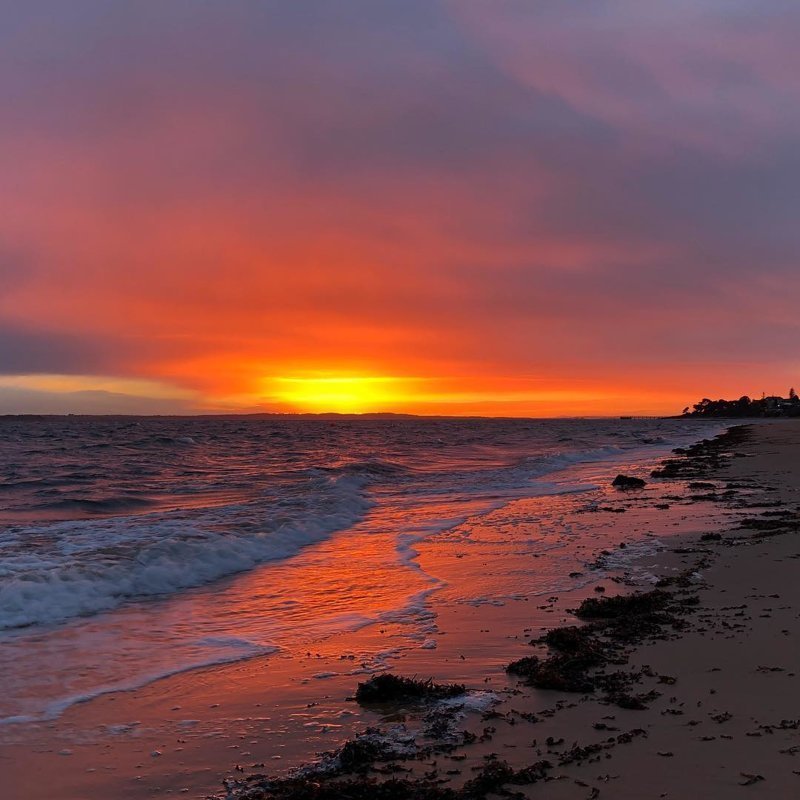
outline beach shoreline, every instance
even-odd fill
[[[390,654],[402,619],[336,637],[297,659],[279,655],[177,675],[134,692],[110,694],[69,709],[58,728],[81,732],[104,729],[104,737],[62,741],[56,736],[4,747],[3,761],[17,796],[32,800],[57,797],[67,800],[99,796],[139,798],[176,793],[199,798],[216,791],[226,771],[234,780],[261,773],[283,775],[308,759],[308,753],[332,750],[368,727],[404,719],[413,728],[416,714],[363,708],[349,701],[358,682],[381,670],[467,683],[470,689],[492,691],[501,701],[488,724],[479,711],[472,710],[463,722],[478,738],[486,736],[484,727],[497,729],[452,766],[461,772],[444,777],[453,787],[491,752],[519,754],[520,717],[510,724],[504,703],[529,716],[575,699],[532,690],[522,704],[518,682],[503,671],[506,664],[532,652],[526,641],[555,624],[567,624],[572,619],[566,610],[587,598],[616,592],[649,586],[660,575],[678,575],[696,555],[672,551],[691,548],[690,539],[720,531],[744,511],[710,498],[707,490],[678,494],[675,487],[692,481],[685,476],[679,480],[649,481],[645,492],[619,492],[607,488],[596,506],[574,505],[566,524],[573,526],[588,564],[599,555],[603,560],[578,589],[555,598],[511,596],[468,605],[444,602],[447,594],[434,596],[429,639],[397,660]],[[446,535],[416,544],[416,559],[426,573],[439,575],[446,586],[460,580],[495,584],[504,568],[518,563],[493,551],[489,540],[475,553],[457,553]],[[523,499],[493,513],[492,536],[506,527],[515,535],[527,526],[519,520],[543,518],[543,508],[573,501],[551,497]],[[586,703],[546,718],[552,741],[597,740],[597,731],[583,715]],[[565,778],[535,787],[553,797],[585,797],[588,789]],[[387,653],[386,664],[349,664],[347,654],[363,650]],[[52,768],[54,758],[64,765],[61,784],[41,778],[42,770]],[[725,468],[742,471],[761,461],[755,457],[732,460]],[[589,784],[592,773],[573,763],[574,780]],[[652,796],[627,792],[621,781],[615,781],[614,796]],[[274,694],[284,693],[281,717],[270,703]],[[545,727],[531,722],[530,737],[540,740]],[[414,760],[401,766],[418,772],[424,761]],[[291,697],[290,725],[285,724],[286,698]],[[780,430],[782,423],[755,427],[759,431]],[[601,474],[603,467],[589,465],[587,476]],[[107,721],[121,720],[109,737]],[[165,707],[173,722],[164,728]],[[660,715],[671,722],[682,715]],[[225,713],[227,728],[216,718]],[[616,748],[614,764],[624,748]],[[626,711],[634,717],[648,712]]]
[[[790,716],[799,691],[789,654],[798,612],[793,562],[800,554],[794,538],[798,520],[796,491],[800,490],[800,470],[792,469],[800,431],[792,422],[776,426],[734,427],[712,444],[668,463],[661,479],[688,481],[690,503],[715,503],[746,514],[731,528],[684,536],[671,547],[672,565],[662,564],[660,591],[687,605],[684,618],[673,619],[631,641],[617,666],[628,671],[636,702],[592,693],[542,690],[520,683],[489,712],[466,727],[463,743],[451,739],[419,748],[413,756],[393,757],[390,751],[332,778],[313,773],[298,783],[255,779],[229,784],[235,798],[334,797],[370,797],[381,784],[389,798],[482,797],[513,791],[516,797],[578,798],[608,796],[627,798],[696,796],[722,798],[738,796],[744,786],[772,797],[793,795],[800,779],[792,757],[800,751],[800,721]],[[389,780],[375,775],[397,773],[404,777]],[[320,787],[306,796],[310,782]]]

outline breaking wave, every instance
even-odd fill
[[[114,608],[129,599],[167,594],[187,588],[196,587],[272,560],[289,558],[305,546],[323,540],[332,533],[355,524],[371,506],[362,481],[344,476],[330,479],[318,478],[304,497],[276,504],[253,502],[194,513],[181,512],[114,518],[110,520],[67,522],[0,533],[0,551],[4,554],[0,569],[0,629],[57,622]]]
[[[0,432],[0,467],[5,463],[4,510],[29,514],[22,524],[0,525],[0,630],[53,623],[110,610],[128,601],[178,592],[298,554],[301,549],[357,524],[375,504],[399,513],[431,503],[446,503],[444,526],[517,497],[554,491],[538,479],[577,463],[607,459],[650,442],[695,440],[698,426],[660,420],[634,427],[617,421],[419,420],[403,422],[258,421],[222,420],[136,422],[137,438],[131,439],[131,422],[54,421]],[[430,528],[410,515],[406,534]],[[90,456],[80,450],[102,444]],[[63,521],[43,523],[57,514]]]

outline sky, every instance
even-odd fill
[[[678,413],[699,398],[784,393],[800,379],[798,303],[800,295],[800,4],[789,0],[672,0],[668,3],[616,0],[570,3],[530,0],[305,0],[298,2],[238,0],[0,0],[0,413],[157,413],[363,411],[527,416]]]

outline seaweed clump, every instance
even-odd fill
[[[662,611],[672,599],[672,594],[656,589],[648,592],[640,592],[629,595],[622,595],[598,598],[592,597],[584,599],[574,614],[582,619],[610,619],[654,613]]]
[[[419,680],[386,673],[375,676],[367,681],[358,684],[355,696],[356,702],[366,705],[372,705],[411,702],[421,702],[447,699],[460,696],[465,694],[466,688],[464,684],[442,684],[434,683],[432,679]]]
[[[253,776],[246,781],[247,785],[229,786],[237,800],[482,800],[491,794],[507,794],[503,788],[506,784],[519,785],[529,785],[546,778],[553,765],[545,759],[520,770],[514,770],[507,762],[493,758],[471,779],[458,790],[444,786],[432,778],[391,778],[387,780],[379,780],[369,777],[345,777],[340,774],[321,777],[301,776],[279,779],[270,779],[263,776]]]
[[[588,693],[594,691],[594,685],[587,675],[585,667],[573,660],[562,656],[555,656],[545,659],[541,659],[535,656],[529,656],[508,664],[507,671],[525,679],[526,683],[536,688],[574,693]]]
[[[721,467],[726,459],[741,454],[730,452],[733,448],[747,441],[749,434],[747,426],[733,426],[725,432],[711,439],[704,439],[688,448],[677,448],[672,452],[682,457],[675,459],[669,459],[662,463],[661,468],[651,472],[652,478],[683,479],[693,479],[702,478]]]
[[[682,617],[688,608],[697,605],[697,598],[690,596],[679,597],[662,589],[655,589],[651,591],[617,596],[585,599],[575,612],[577,618],[591,620],[596,629],[601,629],[606,638],[619,646],[633,644],[647,639],[666,638],[665,628],[680,629],[686,624]]]
[[[612,482],[612,485],[618,489],[622,490],[637,489],[642,488],[646,485],[645,481],[639,478],[629,476],[621,474],[618,474]]]
[[[605,663],[607,659],[606,648],[601,641],[596,638],[590,626],[569,626],[550,630],[543,636],[531,644],[547,644],[554,653],[546,659],[533,656],[524,657],[508,665],[507,671],[525,679],[526,683],[536,688],[579,693],[586,693],[594,691],[594,682],[588,677],[587,670]]]
[[[394,778],[380,782],[372,778],[350,778],[332,781],[316,781],[305,778],[292,778],[283,780],[269,781],[254,785],[235,795],[239,800],[458,800],[459,795],[453,790],[436,785],[433,781],[400,779]]]
[[[527,656],[509,664],[506,671],[524,679],[527,684],[536,688],[574,693],[589,693],[598,689],[604,690],[608,701],[626,708],[642,708],[657,695],[629,695],[627,689],[641,677],[635,673],[607,672],[602,669],[610,664],[626,663],[628,646],[649,638],[664,637],[664,627],[681,627],[684,623],[680,616],[690,606],[695,605],[695,598],[678,596],[656,588],[652,591],[620,596],[585,599],[574,613],[579,618],[591,621],[584,626],[569,626],[552,629],[530,644],[546,644],[552,652],[548,657]]]

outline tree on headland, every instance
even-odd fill
[[[737,400],[712,400],[706,397],[692,406],[692,412],[687,407],[683,412],[683,416],[722,417],[775,417],[800,416],[800,400],[793,387],[789,393],[788,399],[777,396],[766,396],[764,392],[760,399],[754,400],[745,394]]]

